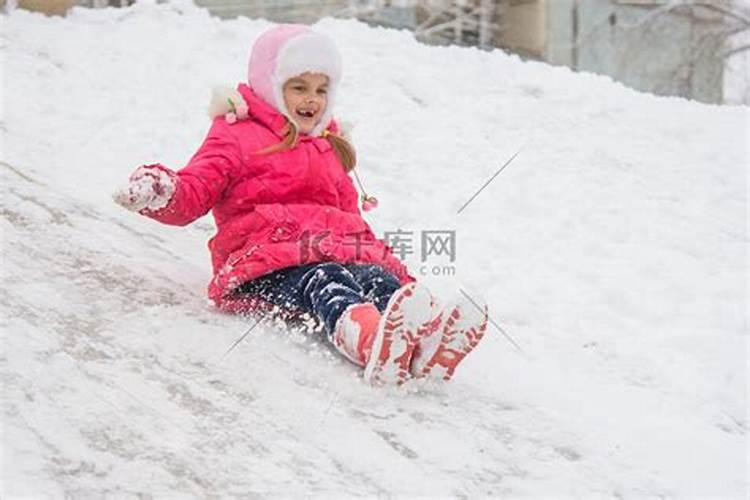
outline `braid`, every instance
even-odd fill
[[[356,165],[356,152],[350,143],[340,135],[334,134],[326,130],[323,132],[323,136],[329,141],[344,168],[347,173],[354,169]]]

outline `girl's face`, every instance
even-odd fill
[[[326,108],[328,99],[328,76],[320,73],[312,73],[306,72],[285,82],[283,89],[284,101],[287,109],[299,127],[300,133],[307,134],[313,130],[320,120]]]

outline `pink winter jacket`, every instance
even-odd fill
[[[324,261],[379,264],[406,283],[414,280],[404,265],[381,240],[377,239],[359,211],[357,191],[327,139],[302,134],[293,149],[267,154],[257,154],[262,150],[283,140],[284,116],[256,95],[249,86],[240,83],[238,90],[249,106],[249,118],[231,124],[222,116],[215,118],[204,142],[187,166],[177,172],[160,165],[153,165],[175,177],[176,189],[168,205],[158,211],[142,210],[143,214],[166,224],[186,225],[212,210],[218,232],[209,242],[214,275],[208,289],[209,296],[219,308],[235,311],[247,309],[248,302],[232,294],[235,288],[245,282],[282,268]],[[337,133],[337,124],[332,119],[327,130]]]

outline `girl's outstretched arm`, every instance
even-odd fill
[[[131,176],[129,185],[114,194],[115,201],[125,207],[166,224],[175,225],[186,225],[207,213],[217,202],[241,165],[242,157],[239,144],[229,130],[229,126],[223,118],[216,118],[213,123],[203,143],[184,168],[176,172],[160,164],[149,165],[141,167]]]

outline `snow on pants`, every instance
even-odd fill
[[[245,283],[238,289],[239,293],[254,295],[285,310],[295,310],[309,313],[319,319],[324,325],[327,335],[332,338],[336,322],[347,307],[357,303],[372,302],[382,314],[390,297],[401,286],[398,278],[378,265],[368,264],[340,264],[332,262],[323,262],[278,270]]]

